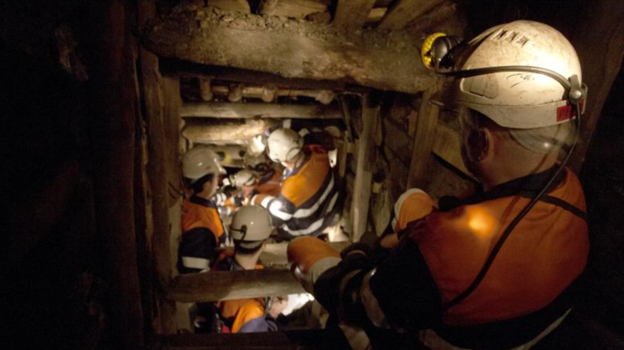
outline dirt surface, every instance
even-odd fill
[[[300,35],[312,39],[338,45],[349,44],[370,47],[387,50],[415,52],[416,48],[414,38],[402,31],[384,31],[367,28],[356,29],[324,24],[309,22],[302,19],[291,19],[286,17],[253,15],[232,11],[225,11],[215,7],[202,7],[192,4],[187,4],[176,7],[169,18],[182,26],[192,27],[193,22],[197,22],[197,27],[206,30],[219,21],[219,26],[235,29],[273,31]]]

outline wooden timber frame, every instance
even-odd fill
[[[176,276],[173,270],[176,252],[171,250],[171,240],[177,238],[181,232],[174,232],[180,217],[180,180],[178,157],[180,133],[179,126],[182,116],[203,116],[201,110],[218,108],[218,104],[183,105],[180,99],[180,81],[175,72],[182,66],[193,64],[176,62],[172,59],[162,59],[142,47],[139,52],[141,77],[140,86],[145,105],[146,146],[144,151],[150,155],[142,158],[146,165],[146,182],[145,204],[146,225],[144,229],[148,246],[151,251],[157,279],[156,293],[157,307],[152,311],[154,330],[157,334],[172,334],[181,329],[177,316],[178,302],[194,302],[300,292],[301,288],[286,270],[247,271],[239,273],[219,273],[203,275]],[[457,148],[457,134],[438,123],[438,108],[429,103],[429,98],[441,87],[429,81],[429,77],[419,71],[423,83],[419,86],[427,86],[413,127],[414,139],[410,168],[405,180],[407,187],[421,187],[428,175],[427,160],[435,154],[460,170],[466,172],[453,149]],[[371,162],[375,145],[373,141],[378,121],[379,107],[372,105],[368,89],[341,82],[331,82],[332,76],[316,82],[318,88],[332,90],[338,84],[345,90],[358,89],[363,96],[362,115],[363,128],[355,145],[357,154],[355,183],[351,211],[354,224],[353,238],[356,242],[367,229],[372,175]],[[612,60],[622,59],[621,51],[622,26],[613,24],[616,29],[606,42],[590,37],[588,29],[577,36],[580,43],[590,42],[601,48],[616,46],[619,56],[604,58]],[[584,149],[579,152],[573,167],[580,168],[590,138],[599,115],[601,103],[595,100],[590,105],[594,111],[586,121]],[[600,69],[593,67],[594,76],[589,81],[602,99],[606,95],[616,73],[610,70],[605,74],[610,78],[599,83]],[[121,298],[124,306],[139,307],[131,303],[132,294],[137,292],[134,276],[125,276],[128,287]],[[152,0],[141,0],[140,5],[141,23],[154,13]],[[328,112],[333,119],[337,112],[326,105],[321,111],[312,109],[296,113],[313,118]],[[399,80],[393,84],[410,93],[422,93],[412,85]],[[310,79],[288,78],[288,82],[297,88],[297,82],[305,87]],[[241,75],[228,68],[220,69],[220,73],[241,79]],[[381,80],[360,81],[373,87],[386,87]],[[232,118],[250,118],[248,112],[238,111]],[[140,338],[141,328],[127,335],[128,339]],[[275,109],[270,112],[276,118],[285,117],[281,109]],[[122,246],[121,237],[111,237],[111,244]],[[254,76],[268,77],[273,75],[254,72]],[[452,141],[442,143],[442,136]],[[116,255],[129,253],[127,249]],[[219,112],[208,112],[217,117]],[[219,285],[223,288],[208,288]],[[112,168],[116,164],[106,164]]]

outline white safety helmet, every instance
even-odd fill
[[[232,183],[234,186],[239,188],[245,186],[250,186],[254,185],[255,181],[255,176],[250,170],[244,169],[237,172],[237,173],[232,176]]]
[[[265,173],[270,168],[271,164],[271,160],[263,153],[258,154],[246,153],[243,160],[243,163],[246,169],[257,172],[261,173]]]
[[[215,152],[205,147],[195,147],[187,152],[183,157],[182,162],[182,168],[183,176],[195,182],[197,180],[208,174],[225,174],[226,172],[219,162],[218,157]]]
[[[529,129],[555,125],[569,120],[574,115],[565,90],[560,82],[544,74],[519,70],[491,73],[458,79],[453,90],[454,103],[478,111],[499,125],[508,128]],[[457,52],[454,61],[453,71],[462,71],[491,67],[516,66],[530,66],[550,70],[560,74],[566,79],[576,75],[581,84],[581,68],[577,54],[570,42],[558,31],[546,24],[530,21],[520,20],[491,28],[467,43],[466,47]]]
[[[276,162],[285,162],[294,159],[300,152],[303,146],[303,138],[298,133],[291,129],[282,128],[271,133],[267,141],[267,153],[270,159]]]
[[[244,248],[251,249],[258,247],[264,240],[268,239],[273,231],[272,221],[269,212],[263,207],[255,205],[241,206],[234,214],[230,228],[230,232],[232,239]]]

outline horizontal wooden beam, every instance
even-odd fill
[[[314,90],[327,90],[337,92],[345,91],[358,92],[365,92],[371,89],[351,83],[342,81],[323,80],[319,80],[280,76],[276,74],[232,67],[228,67],[208,65],[173,58],[161,57],[159,61],[160,65],[160,69],[163,75],[174,75],[181,74],[205,76],[217,80],[242,83],[255,85],[262,84],[270,84],[280,88]]]
[[[226,121],[207,118],[194,118],[185,120],[185,125],[182,131],[182,136],[188,140],[195,143],[218,144],[244,144],[252,137],[263,133],[268,129],[277,125],[278,121],[275,119],[247,119],[243,121],[231,119]]]
[[[274,16],[279,16],[295,18],[304,18],[308,15],[319,12],[326,12],[329,1],[299,0],[263,0],[259,7],[259,13],[263,15]]]
[[[206,273],[199,273],[180,275],[174,278],[166,293],[167,298],[180,302],[212,302],[221,300],[242,299],[275,295],[296,294],[305,292],[299,282],[295,280],[290,271],[285,269],[264,269],[260,270],[232,271],[213,271]]]
[[[403,32],[365,30],[361,31],[346,30],[333,26],[315,24],[286,18],[251,15],[228,16],[215,14],[211,9],[198,9],[191,7],[179,7],[168,16],[144,28],[143,45],[160,56],[181,59],[203,64],[247,69],[276,74],[284,77],[323,80],[338,80],[383,90],[392,90],[412,93],[423,91],[434,84],[437,79],[434,74],[426,69],[420,60],[415,39]]]
[[[266,248],[261,257],[260,261],[266,265],[279,266],[283,268],[266,268],[261,270],[239,271],[211,271],[207,273],[188,274],[175,277],[168,289],[166,294],[169,299],[181,302],[206,302],[235,299],[261,297],[275,295],[293,294],[305,292],[299,283],[294,278],[286,267],[288,263],[286,257],[287,243],[270,243]],[[348,246],[351,242],[331,242],[330,244],[335,250],[339,251]]]
[[[214,102],[192,102],[183,104],[181,111],[181,117],[212,118],[233,118],[237,119],[258,118],[282,118],[305,119],[342,119],[343,117],[341,112],[336,105],[309,105],[287,104],[253,103],[236,103]]]

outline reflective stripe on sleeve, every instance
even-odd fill
[[[276,198],[272,196],[265,196],[261,201],[259,205],[260,205],[265,208],[268,208],[269,205],[272,200]]]
[[[292,214],[281,210],[284,206],[281,201],[278,200],[274,198],[273,197],[268,205],[268,209],[271,215],[272,215],[284,221],[287,221],[292,218]]]
[[[183,266],[187,268],[203,270],[209,267],[209,262],[211,262],[207,259],[195,257],[190,257],[184,256],[186,257],[182,257],[182,262]]]
[[[305,229],[295,230],[290,229],[287,225],[284,225],[283,228],[285,231],[294,236],[298,236],[305,235],[312,233],[322,227],[325,218],[323,217],[316,221],[306,228]]]

